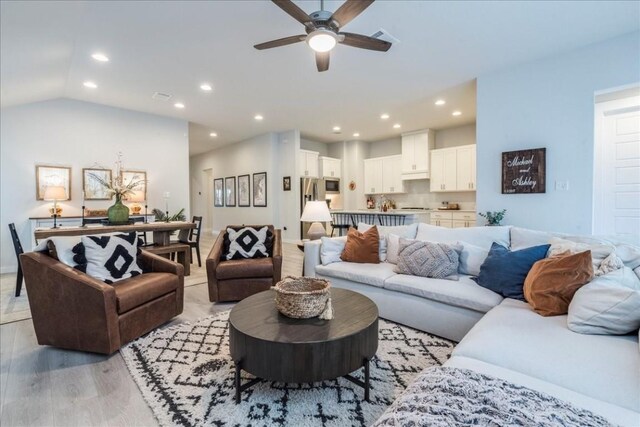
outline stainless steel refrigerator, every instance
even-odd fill
[[[326,195],[323,180],[315,178],[301,178],[300,211],[301,215],[304,210],[305,205],[307,201],[326,200]],[[301,222],[300,231],[301,239],[308,239],[307,232],[312,223]]]

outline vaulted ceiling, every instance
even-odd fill
[[[355,131],[365,140],[385,139],[406,130],[426,127],[440,128],[475,121],[475,78],[494,69],[558,53],[640,29],[640,6],[638,2],[491,2],[377,1],[345,28],[352,33],[372,34],[382,28],[399,40],[386,54],[337,45],[332,54],[330,71],[317,73],[311,49],[304,43],[259,52],[252,47],[257,43],[302,32],[302,26],[269,1],[217,1],[1,2],[0,99],[2,107],[54,98],[65,97],[184,119],[192,122],[191,153],[196,153],[266,132],[298,128],[308,138],[329,142],[350,139]],[[319,1],[296,1],[308,14],[319,9]],[[93,52],[104,52],[111,60],[102,64],[90,58]],[[154,91],[173,95],[169,102],[151,99]],[[326,1],[324,9],[335,10],[342,2]],[[206,81],[214,88],[207,94],[198,87]],[[93,90],[83,86],[84,81],[94,81],[99,87]],[[436,108],[432,103],[442,96],[448,103]],[[390,120],[380,120],[380,113],[389,113]],[[184,110],[173,107],[176,101],[185,104]],[[456,108],[463,113],[456,118],[450,114]],[[332,133],[333,126],[341,126],[341,134]],[[265,117],[261,122],[254,120],[256,113]],[[394,123],[402,124],[400,129],[392,129]]]

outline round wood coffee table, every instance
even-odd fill
[[[365,400],[369,401],[369,360],[376,354],[378,343],[378,309],[373,301],[361,294],[345,289],[331,288],[334,316],[333,320],[309,319],[293,319],[280,314],[275,307],[275,292],[270,290],[259,293],[244,299],[231,310],[229,321],[230,354],[235,364],[236,403],[240,402],[241,392],[262,380],[277,381],[287,383],[300,383],[315,382],[343,377],[364,388]],[[241,369],[257,377],[243,385],[240,378]],[[348,374],[363,367],[365,380],[361,381]]]

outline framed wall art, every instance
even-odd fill
[[[236,189],[235,185],[236,181],[235,175],[234,177],[229,177],[225,178],[225,206],[230,207],[236,207]]]
[[[523,194],[546,193],[546,148],[521,150],[502,153],[502,194]]]
[[[112,169],[88,168],[82,168],[83,179],[83,184],[84,200],[111,200],[113,196],[107,190],[101,182],[106,182],[108,183],[112,181]]]
[[[224,205],[224,182],[223,178],[217,178],[219,179],[214,179],[214,207],[223,207]]]
[[[267,207],[267,172],[262,172],[260,173],[253,173],[253,207]]]
[[[64,200],[71,200],[71,167],[67,167],[43,165],[36,165],[36,200],[44,200],[44,194],[47,187],[52,186],[60,186],[64,187],[67,198]]]
[[[238,207],[251,207],[250,192],[250,174],[245,174],[247,175],[242,175],[238,176]]]
[[[140,182],[133,190],[140,191],[144,196],[144,200],[147,200],[147,176],[146,171],[128,170],[123,170],[122,172],[123,184],[127,185],[133,182]]]
[[[287,177],[283,177],[283,191],[291,191],[291,177],[289,176],[285,176]]]

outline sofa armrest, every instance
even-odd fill
[[[120,346],[120,340],[115,289],[111,286],[104,283],[64,264],[43,253],[29,252],[20,256],[34,326],[39,344],[109,354],[115,352]]]
[[[305,275],[307,276],[316,277],[316,267],[321,264],[321,260],[320,255],[322,243],[320,239],[317,240],[307,241],[304,242],[304,267]]]
[[[224,242],[224,237],[227,231],[221,231],[218,236],[205,262],[207,277],[210,303],[218,301],[218,286],[216,274],[217,265],[219,265],[223,250]]]
[[[274,232],[273,258],[273,283],[274,285],[281,280],[282,272],[282,249],[281,230],[277,228]]]
[[[138,258],[138,262],[145,272],[168,273],[178,276],[179,283],[176,292],[176,310],[177,315],[182,313],[184,301],[184,266],[180,264],[147,251],[142,250]]]

